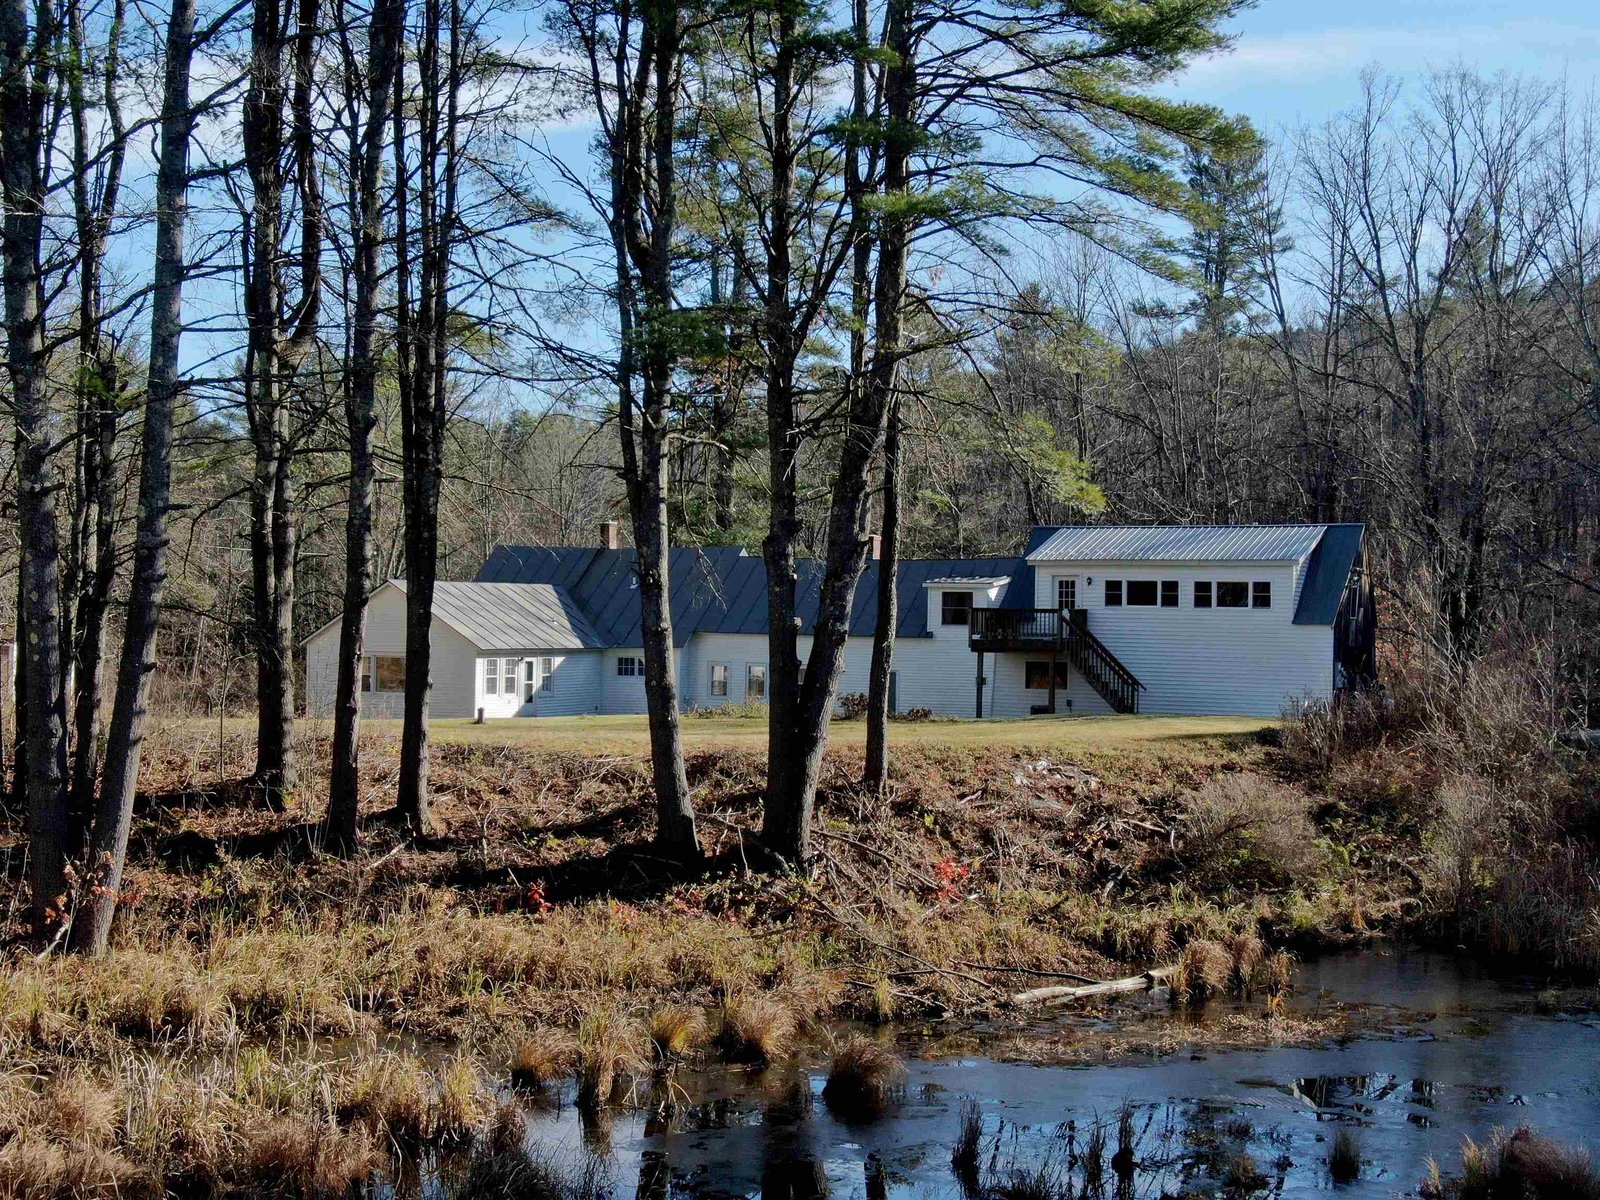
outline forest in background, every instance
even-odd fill
[[[895,0],[846,6],[563,0],[529,8],[468,0],[272,0],[150,13],[119,1],[43,0],[0,7],[0,141],[8,366],[6,487],[17,521],[3,562],[22,652],[11,801],[31,819],[34,926],[103,947],[114,907],[148,710],[256,714],[255,785],[269,804],[293,793],[298,639],[334,617],[345,627],[329,812],[330,846],[354,844],[358,801],[360,599],[378,579],[407,576],[409,659],[398,820],[427,830],[427,620],[432,579],[469,577],[495,543],[592,544],[599,521],[624,515],[639,557],[659,839],[675,853],[696,850],[664,603],[666,547],[738,541],[767,556],[774,622],[765,840],[777,861],[803,865],[849,610],[872,530],[892,557],[1014,552],[1034,523],[1366,520],[1390,655],[1464,666],[1487,657],[1531,666],[1554,724],[1594,725],[1600,589],[1600,118],[1585,97],[1540,81],[1445,70],[1410,88],[1374,73],[1351,110],[1273,145],[1229,114],[1163,97],[1159,89],[1197,56],[1224,51],[1233,1],[1071,6]],[[810,663],[795,655],[792,562],[800,555],[824,560],[823,613]],[[878,638],[867,781],[887,778],[882,726],[892,630]]]

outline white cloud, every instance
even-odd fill
[[[1256,36],[1244,31],[1232,50],[1196,61],[1173,84],[1189,94],[1196,89],[1225,93],[1280,84],[1298,85],[1352,76],[1372,63],[1399,74],[1458,62],[1485,70],[1537,68],[1546,75],[1570,69],[1590,75],[1600,64],[1595,30],[1563,22],[1534,21],[1446,26],[1381,27],[1337,26],[1314,31]]]

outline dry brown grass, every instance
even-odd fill
[[[657,1065],[669,1065],[682,1060],[693,1052],[705,1038],[705,1021],[700,1009],[679,1005],[667,1005],[652,1012],[648,1026],[648,1033]]]
[[[761,756],[744,750],[695,751],[688,766],[704,811],[708,863],[703,873],[666,874],[650,853],[651,805],[643,759],[444,741],[435,756],[437,837],[406,845],[382,822],[365,828],[362,854],[344,861],[319,854],[301,826],[319,814],[325,744],[305,742],[306,786],[284,814],[255,809],[241,789],[206,790],[247,767],[244,740],[151,743],[150,796],[135,820],[125,909],[105,960],[15,955],[0,963],[0,1060],[26,1066],[0,1076],[0,1143],[23,1170],[55,1179],[124,1177],[122,1195],[184,1179],[225,1190],[268,1161],[305,1196],[341,1185],[332,1164],[447,1142],[478,1147],[492,1135],[491,1080],[538,1088],[575,1078],[587,1106],[611,1104],[651,1064],[692,1055],[705,1039],[737,1062],[768,1062],[791,1054],[803,1028],[821,1017],[906,1016],[987,1009],[1018,986],[1018,968],[1114,977],[1170,960],[1201,942],[1224,948],[1223,988],[1272,978],[1276,940],[1336,942],[1382,930],[1401,898],[1383,874],[1352,869],[1305,884],[1263,879],[1220,893],[1173,875],[1168,850],[1184,797],[1218,774],[1271,771],[1271,752],[1252,739],[1230,741],[1207,734],[1136,737],[1145,726],[1117,723],[1119,743],[1078,752],[1059,741],[1048,756],[954,741],[901,748],[890,793],[866,798],[854,788],[860,753],[848,744],[827,760],[818,810],[819,872],[809,880],[749,873],[743,860],[760,818]],[[365,755],[368,811],[392,804],[393,747],[378,738]],[[508,1161],[516,1178],[535,1179],[538,1169],[473,1150],[487,1181]],[[306,1148],[303,1167],[286,1166],[293,1144]],[[353,1048],[324,1057],[329,1038]],[[1213,978],[1197,958],[1196,982]]]
[[[1459,1174],[1447,1177],[1436,1164],[1430,1164],[1429,1176],[1422,1185],[1422,1194],[1432,1200],[1597,1200],[1600,1196],[1600,1172],[1587,1152],[1549,1139],[1522,1125],[1510,1131],[1497,1128],[1483,1145],[1466,1138],[1461,1149]]]
[[[518,1042],[513,1051],[510,1066],[510,1076],[513,1086],[528,1091],[538,1091],[571,1074],[575,1063],[576,1053],[571,1033],[548,1028],[539,1028]]]
[[[734,1062],[770,1063],[783,1057],[789,1050],[796,1032],[796,1022],[789,1008],[780,1001],[765,995],[743,995],[730,1000],[723,1010],[715,1044],[726,1060]]]
[[[876,1040],[859,1036],[849,1040],[833,1057],[822,1096],[831,1110],[848,1120],[872,1119],[882,1114],[893,1100],[903,1093],[908,1077],[904,1063],[889,1049]]]

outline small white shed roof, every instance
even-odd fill
[[[1192,526],[1103,526],[1059,528],[1026,558],[1029,562],[1052,561],[1260,562],[1273,561],[1298,561],[1309,555],[1325,532],[1326,525],[1288,525]]]

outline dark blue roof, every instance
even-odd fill
[[[1336,619],[1346,584],[1361,555],[1365,526],[1361,523],[1328,524],[1307,560],[1305,577],[1293,620],[1296,625],[1332,625]]]
[[[638,592],[633,577],[634,551],[629,549],[498,546],[477,575],[476,582],[547,583],[565,588],[609,646],[640,645]],[[669,558],[674,642],[681,646],[695,633],[765,634],[768,630],[767,582],[764,560],[737,547],[674,548]],[[1032,607],[1032,570],[1018,557],[987,558],[906,560],[898,563],[898,637],[915,637],[928,635],[924,584],[934,578],[1011,576],[1005,600],[1008,607]],[[850,625],[851,636],[871,637],[877,620],[878,562],[868,562],[856,590]],[[820,593],[822,563],[805,558],[798,563],[797,607],[804,632],[812,632]]]
[[[640,645],[638,594],[633,574],[633,549],[501,546],[497,546],[475,579],[479,582],[551,584],[566,589],[607,646],[628,647]],[[682,646],[695,633],[766,634],[769,626],[764,559],[737,546],[674,548],[670,556],[670,591],[675,644]],[[898,565],[898,637],[928,636],[925,584],[932,579],[1011,577],[1001,605],[1008,609],[1031,608],[1035,602],[1034,570],[1025,558],[1057,532],[1056,526],[1033,529],[1023,556],[902,560]],[[1293,620],[1297,625],[1333,624],[1346,581],[1360,553],[1364,526],[1357,524],[1330,525],[1307,560],[1307,574]],[[872,637],[877,617],[878,561],[869,561],[858,584],[850,622],[851,636]],[[797,608],[804,633],[813,630],[820,591],[822,563],[804,558],[798,562]]]

